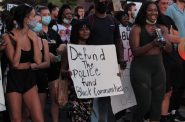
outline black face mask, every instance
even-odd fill
[[[102,14],[106,12],[108,7],[107,4],[108,3],[101,2],[97,2],[96,5],[96,10],[100,13]]]

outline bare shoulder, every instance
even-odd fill
[[[132,31],[136,32],[140,32],[141,31],[141,27],[137,25],[134,25],[131,30]]]

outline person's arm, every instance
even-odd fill
[[[32,69],[44,69],[49,67],[50,65],[50,60],[49,53],[49,49],[47,40],[44,40],[43,38],[43,42],[44,54],[44,62],[40,63],[42,64],[37,65],[36,63],[32,63],[31,66]]]
[[[153,41],[141,47],[140,46],[140,36],[141,28],[138,26],[134,26],[131,31],[129,37],[129,42],[132,52],[133,55],[136,56],[140,56],[144,55],[153,48],[158,45],[157,42],[158,41]]]
[[[19,66],[21,54],[21,50],[22,44],[21,42],[16,40],[17,39],[12,35],[4,34],[2,37],[3,41],[4,40],[7,45],[5,50],[7,57],[8,58],[10,62],[12,67],[17,68]],[[15,49],[12,43],[12,39],[17,42],[16,43]]]
[[[41,56],[42,58],[41,52],[39,48],[38,37],[39,36],[35,35],[37,34],[32,31],[28,31],[28,36],[30,40],[31,40],[33,44],[34,56],[34,60],[36,64],[40,64],[41,62]]]
[[[168,33],[168,29],[164,26],[162,26],[161,29],[162,29],[165,40],[165,46],[162,48],[167,52],[171,52],[172,50],[172,46],[169,40],[167,39],[170,37],[167,37],[171,34]]]

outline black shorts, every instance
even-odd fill
[[[47,74],[45,70],[35,70],[36,81],[38,89],[38,93],[47,93],[48,89],[48,79]]]
[[[29,69],[24,70],[10,69],[7,74],[7,86],[6,91],[7,93],[16,92],[23,94],[29,90],[34,86],[36,85],[35,78],[35,74],[33,70]]]
[[[51,82],[59,78],[60,69],[61,67],[61,63],[60,62],[58,63],[53,63],[49,66],[51,67],[47,69],[48,82]]]

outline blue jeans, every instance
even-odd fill
[[[91,117],[91,122],[114,122],[116,121],[114,115],[112,111],[110,100],[110,97],[104,97],[100,98],[95,98],[93,102],[93,109]]]

